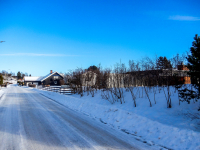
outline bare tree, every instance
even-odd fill
[[[81,98],[83,96],[83,92],[82,79],[83,69],[79,68],[77,69],[71,73],[70,73],[67,75],[66,76],[67,79],[70,87],[75,91],[73,92],[80,94]]]

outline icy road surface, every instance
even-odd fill
[[[0,150],[35,150],[70,149],[137,149],[150,149],[145,145],[137,141],[130,135],[128,135],[107,127],[107,126],[77,112],[71,110],[47,98],[36,92],[23,88],[16,86],[12,85],[5,90],[5,93],[0,100]]]

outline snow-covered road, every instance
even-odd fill
[[[0,100],[0,142],[1,140],[0,149],[2,150],[9,149],[26,149],[31,150],[33,149],[38,150],[43,149],[47,150],[56,149],[148,149],[150,148],[135,140],[129,135],[114,130],[86,116],[74,111],[67,108],[49,99],[34,91],[31,91],[27,89],[12,85],[5,91],[5,93]]]

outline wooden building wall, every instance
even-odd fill
[[[46,85],[57,86],[55,85],[59,86],[64,84],[63,81],[63,77],[56,73],[56,74],[53,75],[46,79],[42,82],[42,85]],[[55,76],[59,77],[56,79],[53,77]],[[57,81],[57,84],[55,84],[55,81]]]

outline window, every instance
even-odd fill
[[[58,79],[58,76],[54,76],[54,79]]]

